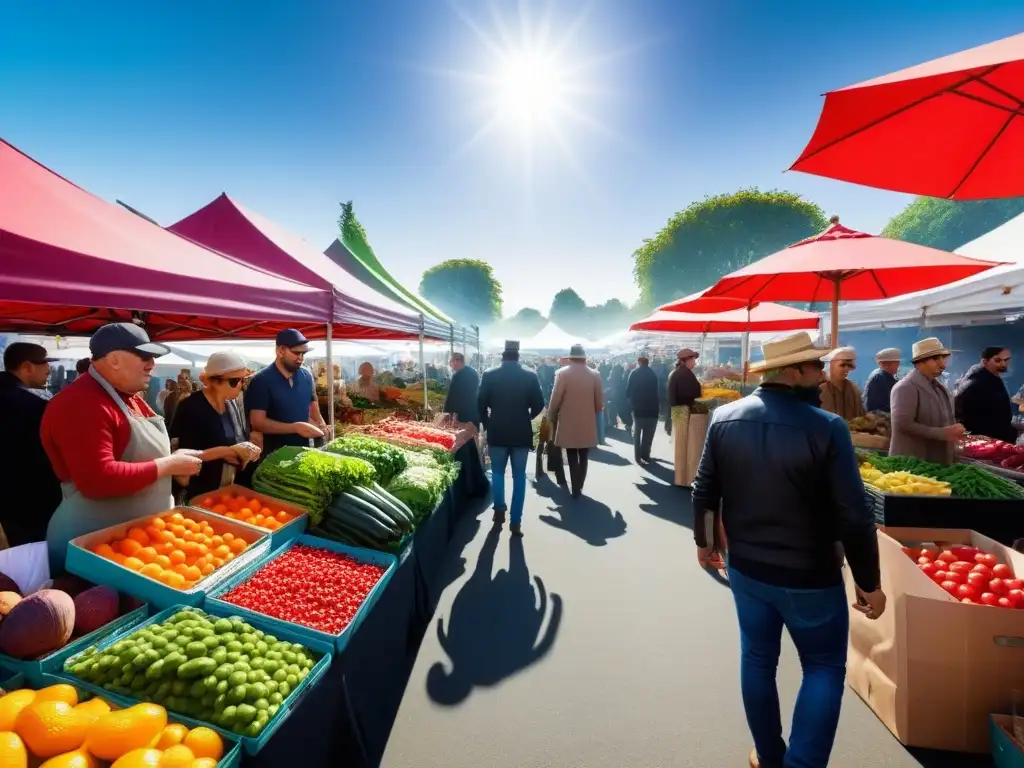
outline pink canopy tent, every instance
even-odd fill
[[[288,326],[323,332],[330,315],[331,295],[324,290],[256,270],[169,232],[120,207],[108,203],[78,187],[0,139],[0,331],[31,333],[87,334],[109,321],[142,321],[154,339],[183,340],[232,336],[267,337]]]
[[[334,338],[359,339],[414,339],[420,337],[421,321],[418,315],[356,280],[326,255],[283,227],[246,208],[224,193],[213,201],[170,227],[171,231],[231,256],[252,267],[280,277],[316,287],[334,293],[333,312],[336,323],[342,323],[347,327],[343,333],[335,327]],[[430,337],[448,340],[450,332],[443,336],[426,333]]]

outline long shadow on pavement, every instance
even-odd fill
[[[626,532],[627,524],[621,513],[617,511],[613,514],[610,507],[592,498],[585,496],[575,500],[571,499],[556,507],[550,507],[548,511],[555,512],[559,515],[541,515],[539,520],[572,534],[594,546],[604,546],[611,539],[623,536]]]
[[[628,459],[617,454],[611,451],[599,448],[592,448],[589,452],[589,461],[616,466],[626,466],[630,463]]]
[[[427,693],[434,702],[447,706],[457,706],[472,693],[473,688],[493,686],[543,658],[553,647],[561,623],[563,606],[561,596],[555,593],[549,595],[540,577],[535,575],[532,580],[526,561],[522,538],[509,539],[510,567],[492,576],[494,558],[502,530],[496,525],[488,533],[473,572],[454,599],[447,619],[447,630],[443,617],[437,620],[437,639],[450,660],[450,672],[441,661],[431,666],[426,679]]]
[[[435,604],[446,588],[464,575],[467,569],[467,560],[464,554],[466,548],[476,536],[481,526],[480,511],[476,516],[463,518],[458,524],[454,532],[453,537],[448,546],[448,553],[459,552],[457,557],[450,556],[446,558],[445,562],[436,578],[436,583],[431,586],[431,595]]]
[[[992,757],[988,755],[969,754],[914,748],[908,748],[907,752],[918,761],[923,768],[992,768],[993,764]]]

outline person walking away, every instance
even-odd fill
[[[197,475],[203,464],[193,450],[172,451],[165,421],[153,411],[140,394],[146,391],[157,357],[168,353],[167,347],[152,343],[144,330],[131,322],[101,326],[89,340],[92,363],[88,370],[53,398],[43,416],[40,431],[43,447],[62,486],[62,500],[48,523],[47,538],[51,575],[63,574],[67,543],[75,537],[127,521],[166,510],[173,506],[171,477]]]
[[[853,607],[875,620],[885,611],[886,598],[880,587],[879,560],[875,524],[858,471],[849,429],[840,417],[809,405],[800,394],[819,387],[828,350],[816,347],[806,332],[764,344],[764,360],[751,364],[751,372],[763,371],[762,385],[751,395],[714,410],[693,488],[694,534],[699,565],[706,568],[722,568],[722,548],[728,548],[728,575],[739,624],[741,655],[741,695],[754,746],[748,763],[754,768],[826,768],[833,745],[844,691],[849,618],[842,572],[844,552],[854,580],[858,603]],[[787,745],[783,737],[776,677],[784,626],[797,649],[803,672]],[[716,535],[720,522],[724,530],[724,543]]]
[[[893,456],[909,456],[940,464],[953,464],[956,443],[967,431],[956,422],[953,400],[940,378],[947,365],[951,352],[934,336],[914,343],[912,350],[913,371],[896,383],[891,392],[891,417],[892,429],[889,454]]]
[[[177,385],[176,380],[168,378],[165,382],[165,388],[157,395],[156,402],[156,411],[162,415],[166,415],[165,410],[165,403],[167,399],[172,393],[176,391]]]
[[[693,371],[699,356],[697,352],[689,348],[683,348],[678,351],[676,364],[667,381],[669,416],[668,425],[671,421],[671,409],[677,406],[692,407],[695,401],[701,396],[702,390],[700,383]],[[671,426],[666,426],[668,431]]]
[[[43,447],[40,435],[41,423],[50,401],[37,394],[45,387],[54,358],[48,357],[46,349],[39,345],[15,341],[4,349],[3,370],[0,374],[0,422],[3,426],[3,438],[0,442],[0,487],[4,488],[6,497],[0,507],[0,524],[11,547],[45,540],[48,523],[61,500],[60,484]]]
[[[896,377],[901,363],[901,351],[897,348],[887,348],[877,352],[874,358],[878,367],[870,374],[865,386],[863,394],[864,407],[866,412],[879,412],[890,413],[890,398],[891,392],[897,381]]]
[[[850,374],[856,367],[856,353],[853,347],[843,347],[834,350],[829,357],[827,379],[819,386],[821,408],[846,420],[855,418],[865,413],[861,394],[856,384],[848,378]]]
[[[263,437],[264,456],[285,445],[309,447],[311,440],[330,436],[332,426],[326,424],[320,410],[312,373],[302,365],[308,350],[308,341],[297,329],[286,329],[277,334],[276,341],[275,362],[251,377],[244,398],[244,405],[247,412],[251,431],[261,433]]]
[[[638,367],[630,373],[626,388],[628,397],[632,405],[632,414],[635,428],[633,438],[635,460],[638,464],[651,461],[651,450],[659,414],[659,390],[657,376],[649,366],[649,360],[645,355],[637,358]]]
[[[485,372],[481,378],[477,406],[482,426],[487,435],[487,442],[492,471],[493,523],[498,526],[504,524],[506,512],[509,512],[510,533],[515,537],[522,537],[521,525],[526,492],[526,466],[533,439],[532,421],[544,410],[544,399],[537,373],[525,370],[519,362],[519,341],[506,340],[500,365]],[[505,475],[509,463],[512,471],[511,511],[506,504]]]
[[[618,414],[616,404],[617,393],[625,384],[625,379],[622,366],[619,363],[611,367],[606,381],[603,385],[606,421],[606,427],[613,429],[618,429]]]
[[[954,395],[954,411],[956,420],[971,434],[985,436],[1015,444],[1019,435],[1013,424],[1013,409],[1002,377],[1006,374],[1012,353],[1007,347],[987,347],[982,351],[980,363],[971,367],[957,385]]]
[[[597,436],[596,416],[603,410],[603,391],[599,374],[587,367],[585,350],[579,343],[571,346],[567,365],[557,372],[548,414],[555,426],[555,445],[566,452],[572,496],[578,499],[582,494],[588,469],[589,450],[597,445]]]
[[[444,405],[443,412],[452,414],[460,423],[470,423],[479,429],[480,420],[477,408],[477,404],[480,382],[480,378],[475,369],[466,364],[464,353],[454,352],[450,358],[450,368],[454,371]]]
[[[246,478],[236,478],[236,467],[244,472],[250,464],[260,457],[260,449],[250,441],[248,427],[240,402],[243,382],[251,373],[244,358],[234,351],[219,351],[210,356],[200,377],[203,387],[200,393],[183,401],[178,408],[175,421],[170,430],[171,440],[177,440],[179,448],[197,450],[203,463],[201,471],[195,477],[182,479],[186,497],[191,499],[241,480],[243,485],[247,485]]]

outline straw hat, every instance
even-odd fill
[[[874,360],[879,363],[888,362],[901,362],[902,358],[901,350],[898,348],[885,348],[876,353]]]
[[[829,361],[845,361],[856,362],[856,352],[854,347],[847,346],[838,348],[832,351],[829,356]]]
[[[581,344],[573,344],[570,349],[568,356],[568,359],[573,360],[586,360],[586,354],[584,348]]]
[[[764,360],[751,363],[749,367],[750,372],[755,372],[784,367],[806,362],[819,361],[829,355],[831,349],[827,347],[816,347],[807,332],[801,332],[790,336],[768,342],[762,345]]]
[[[912,347],[912,362],[915,363],[923,359],[936,356],[949,356],[953,351],[945,347],[937,337],[929,337],[914,343]]]

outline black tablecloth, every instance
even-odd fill
[[[259,754],[244,760],[246,766],[349,766],[363,768],[379,765],[424,633],[434,611],[437,597],[436,582],[459,517],[475,507],[474,500],[486,495],[488,483],[476,445],[473,441],[455,453],[463,470],[432,516],[421,525],[400,558],[399,566],[380,598],[320,683],[310,692]]]

